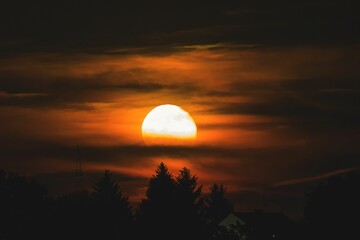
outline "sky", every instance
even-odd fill
[[[113,173],[121,188],[135,205],[144,197],[148,181],[159,163],[164,162],[175,176],[182,167],[186,167],[196,174],[206,193],[212,183],[224,184],[238,212],[262,208],[270,211],[281,211],[294,218],[301,218],[307,192],[320,181],[328,177],[359,170],[360,106],[360,18],[353,1],[334,0],[274,1],[90,1],[1,0],[0,8],[0,168],[34,178],[47,186],[52,194],[59,195],[78,190],[84,185],[88,188],[107,168]],[[192,116],[197,126],[197,138],[194,144],[175,146],[147,146],[142,139],[141,124],[150,110],[161,104],[174,104],[180,106]],[[75,174],[77,159],[81,159],[84,173],[83,183],[79,184]]]

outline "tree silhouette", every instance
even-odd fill
[[[226,238],[231,238],[236,235],[229,233],[229,235],[225,234],[222,228],[221,230],[218,225],[220,221],[224,219],[227,215],[233,211],[233,206],[227,197],[226,190],[222,184],[218,185],[219,184],[213,184],[210,189],[210,194],[205,198],[205,202],[203,210],[204,220],[206,222],[207,232],[210,236],[210,237],[216,234],[217,238],[221,240],[221,237]]]
[[[152,176],[150,180],[149,185],[147,189],[146,196],[147,197],[145,201],[147,201],[153,204],[165,204],[170,201],[172,200],[175,188],[175,183],[172,175],[168,170],[167,166],[163,163],[160,163],[156,170],[156,174]]]
[[[51,200],[48,195],[47,190],[45,187],[24,177],[11,173],[7,175],[4,171],[0,171],[0,239],[22,239],[27,238],[46,239],[48,222],[47,223],[49,206]],[[45,228],[40,230],[38,226],[44,226]]]
[[[307,228],[307,238],[312,239],[360,239],[359,225],[357,220],[360,214],[360,173],[350,173],[345,175],[332,177],[321,184],[307,195],[307,203],[304,211],[305,221]]]
[[[119,188],[119,187],[115,180],[113,180],[109,170],[105,170],[103,177],[97,182],[93,186],[94,190],[93,197],[95,201],[97,213],[97,219],[101,220],[98,227],[102,230],[103,233],[101,237],[109,239],[117,239],[123,236],[128,236],[131,232],[132,219],[132,215],[131,208],[129,202],[128,197],[123,195]]]
[[[138,231],[139,239],[145,238],[156,239],[168,239],[170,234],[172,234],[174,227],[174,206],[175,183],[172,174],[168,170],[167,166],[163,163],[160,163],[157,167],[155,173],[150,180],[146,193],[146,198],[142,200],[137,217],[138,226],[141,231]]]
[[[197,176],[193,176],[188,168],[183,168],[180,172],[178,176],[176,178],[175,184],[176,188],[176,192],[178,199],[181,199],[181,204],[186,205],[191,208],[198,208],[195,210],[198,210],[200,202],[200,198],[202,190],[202,186],[198,187],[197,186]]]
[[[205,200],[205,210],[206,218],[210,220],[210,221],[214,223],[218,223],[222,220],[230,213],[233,211],[233,206],[229,199],[228,198],[226,192],[226,190],[222,184],[218,185],[219,184],[213,184],[210,189],[210,193]]]
[[[138,231],[133,231],[134,227],[131,210],[128,199],[119,189],[118,185],[109,171],[105,170],[103,176],[93,186],[93,192],[84,191],[71,193],[54,199],[48,197],[46,189],[42,186],[14,174],[7,174],[0,170],[0,234],[1,239],[23,239],[27,237],[39,239],[134,239],[142,239],[147,238],[160,240],[165,239],[204,239],[204,220],[200,213],[204,203],[202,196],[202,186],[198,186],[197,176],[191,174],[190,170],[186,168],[180,170],[178,176],[174,178],[164,163],[160,163],[150,180],[145,199],[141,202],[137,220]]]
[[[203,229],[203,225],[201,221],[200,210],[203,203],[201,197],[202,190],[202,186],[197,187],[197,176],[192,175],[189,169],[183,168],[179,173],[179,174],[176,178],[175,184],[176,188],[176,207],[175,212],[177,216],[176,221],[177,225],[180,229],[178,237],[181,239],[192,237],[195,239],[199,238],[201,236]]]
[[[99,226],[99,221],[96,217],[98,216],[98,212],[96,208],[96,205],[90,193],[86,191],[78,192],[71,193],[61,197],[57,198],[54,204],[51,222],[51,232],[57,233],[50,237],[53,239],[59,240],[64,239],[95,239],[101,237]]]

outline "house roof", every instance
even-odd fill
[[[293,223],[293,220],[292,220],[281,212],[270,212],[258,211],[255,211],[251,212],[237,212],[233,214],[235,215],[246,223],[248,224],[266,222],[264,223],[269,224],[269,222],[272,222],[282,224],[286,224]]]
[[[252,212],[237,212],[231,213],[222,221],[227,220],[226,222],[233,222],[238,221],[242,224],[245,224],[253,226],[270,226],[274,227],[278,226],[282,228],[288,226],[292,226],[296,223],[295,222],[287,216],[281,212],[267,212],[260,210],[256,210]]]
[[[219,224],[220,226],[224,226],[230,228],[230,226],[235,224],[238,223],[241,225],[245,225],[246,223],[236,215],[232,213],[231,213],[225,217]]]
[[[248,231],[250,231],[258,237],[258,239],[273,239],[275,235],[277,237],[282,236],[288,238],[284,236],[290,236],[295,233],[296,227],[296,222],[280,212],[272,212],[256,211],[251,212],[238,212],[230,213],[224,220],[219,223],[220,226],[223,226],[229,229],[237,223],[238,223],[242,226],[247,226]]]

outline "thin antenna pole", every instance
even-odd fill
[[[76,178],[80,180],[83,178],[83,174],[82,165],[80,154],[79,146],[77,146],[77,152],[76,167],[75,172],[76,170]]]

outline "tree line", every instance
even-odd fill
[[[150,178],[145,197],[141,202],[137,210],[132,210],[128,197],[121,192],[119,186],[107,169],[100,180],[94,183],[92,191],[75,192],[61,197],[52,197],[44,186],[26,178],[15,174],[10,174],[0,171],[0,239],[53,239],[57,240],[88,239],[154,239],[158,240],[173,239],[220,240],[259,239],[247,229],[242,226],[233,226],[233,230],[227,230],[219,225],[220,221],[233,211],[233,206],[226,193],[224,186],[220,184],[212,184],[210,193],[204,196],[202,192],[202,186],[198,186],[198,178],[187,168],[181,169],[176,177],[172,175],[165,164],[161,163],[157,167],[154,175]],[[354,230],[358,225],[358,221],[350,222],[349,216],[359,217],[359,207],[359,174],[350,174],[345,177],[333,178],[327,182],[322,184],[307,195],[308,200],[305,210],[305,219],[292,239],[300,238],[313,239],[342,239],[341,236],[347,236],[347,239],[360,239]]]

